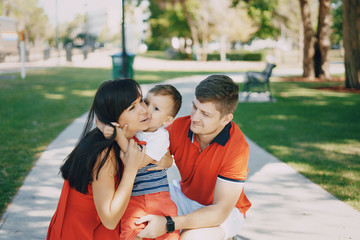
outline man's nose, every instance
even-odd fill
[[[193,109],[191,113],[191,120],[194,121],[198,121],[199,119],[199,112],[200,111],[196,110]]]

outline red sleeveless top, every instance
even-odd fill
[[[89,183],[88,187],[88,194],[82,194],[69,186],[69,182],[65,179],[57,208],[52,218],[48,229],[47,240],[63,239],[70,240],[76,239],[97,240],[115,240],[120,239],[120,226],[119,223],[114,230],[107,229],[101,222],[96,210],[93,198],[92,186]],[[117,182],[118,178],[114,180]]]

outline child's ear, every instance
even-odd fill
[[[173,122],[174,118],[175,117],[169,116],[167,117],[166,118],[163,122],[163,126],[165,126],[169,125]]]

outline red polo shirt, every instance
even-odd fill
[[[204,205],[211,205],[213,201],[215,185],[218,178],[233,182],[244,183],[247,176],[248,170],[248,161],[249,149],[245,137],[237,125],[232,122],[225,126],[223,130],[216,136],[211,144],[202,151],[199,144],[193,136],[194,135],[190,128],[190,116],[178,118],[167,128],[170,135],[170,151],[174,156],[176,165],[179,170],[181,177],[180,183],[182,191],[187,197]],[[243,190],[235,206],[244,214],[250,208],[251,204],[246,197]]]

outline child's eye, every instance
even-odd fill
[[[136,106],[131,106],[129,110],[130,111],[136,108],[134,107]]]
[[[158,107],[153,108],[157,111],[159,111]]]
[[[149,106],[149,104],[147,100],[142,101],[148,106]]]

